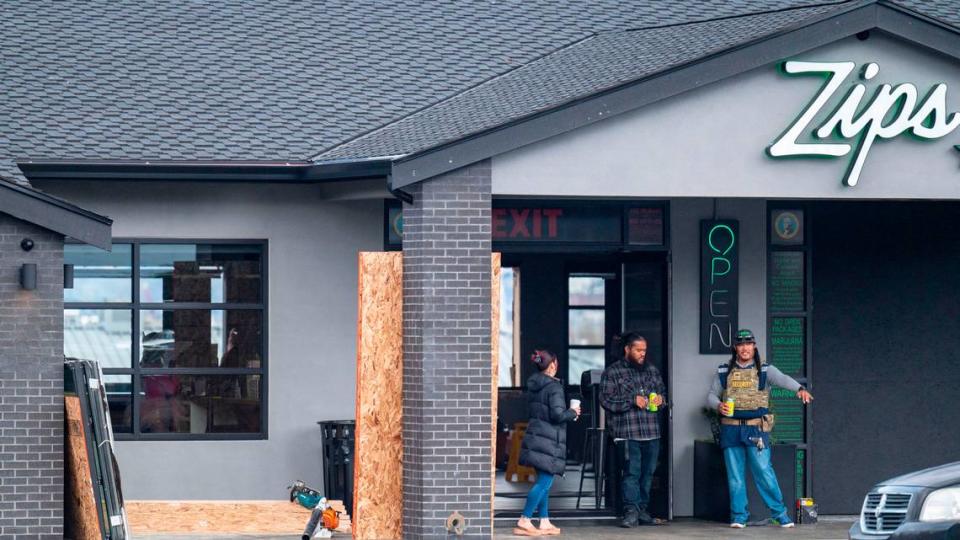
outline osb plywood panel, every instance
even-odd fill
[[[364,540],[401,538],[402,471],[402,252],[359,253],[358,348],[356,406],[354,503],[353,530],[354,538]]]
[[[198,533],[223,534],[264,534],[287,535],[298,538],[303,531],[310,517],[311,511],[295,503],[287,501],[126,501],[125,506],[132,534],[175,534]]]
[[[496,429],[498,409],[499,345],[499,324],[501,304],[501,253],[492,253],[492,262],[491,291],[492,298],[491,309],[491,356],[492,378],[492,395],[491,458],[491,531],[493,526],[495,491],[496,461]]]
[[[76,540],[93,540],[101,538],[101,534],[86,442],[86,436],[83,429],[84,425],[79,396],[64,396],[67,438],[65,446],[67,482],[66,498],[67,514],[74,521],[68,526]]]

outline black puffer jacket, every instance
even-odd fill
[[[522,442],[520,463],[549,473],[563,475],[566,464],[566,423],[576,418],[576,414],[565,406],[563,388],[559,380],[538,372],[527,380],[527,394],[530,420]]]

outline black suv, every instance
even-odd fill
[[[859,520],[850,529],[848,537],[852,540],[917,539],[960,540],[960,461],[899,476],[880,483],[867,494],[863,504]]]

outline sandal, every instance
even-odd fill
[[[516,536],[528,536],[533,537],[542,535],[540,530],[533,526],[533,524],[528,520],[522,524],[519,521],[517,525],[513,530],[513,534]]]

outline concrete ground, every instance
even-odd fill
[[[664,540],[687,539],[722,540],[766,539],[777,538],[793,540],[847,540],[847,532],[854,521],[854,516],[842,518],[828,518],[815,525],[804,525],[791,529],[784,529],[768,526],[752,526],[742,530],[729,529],[725,524],[685,519],[675,521],[663,526],[623,529],[610,525],[566,525],[561,522],[557,524],[564,529],[560,539],[622,540]],[[155,535],[137,534],[134,538],[152,540],[224,540],[228,539],[249,540],[289,540],[299,536],[231,535]],[[497,524],[494,539],[503,540],[521,538],[512,535],[510,527]],[[349,538],[349,535],[335,535],[334,538]]]
[[[685,539],[721,540],[734,539],[771,539],[780,538],[794,540],[844,540],[848,538],[847,533],[855,517],[824,520],[815,525],[802,525],[789,530],[771,526],[750,526],[741,530],[729,529],[726,524],[688,519],[677,520],[666,525],[661,526],[627,529],[606,525],[565,525],[557,523],[563,530],[560,538],[567,539],[618,540],[662,540]],[[498,527],[495,532],[495,539],[502,540],[521,538],[511,534],[511,529]]]

